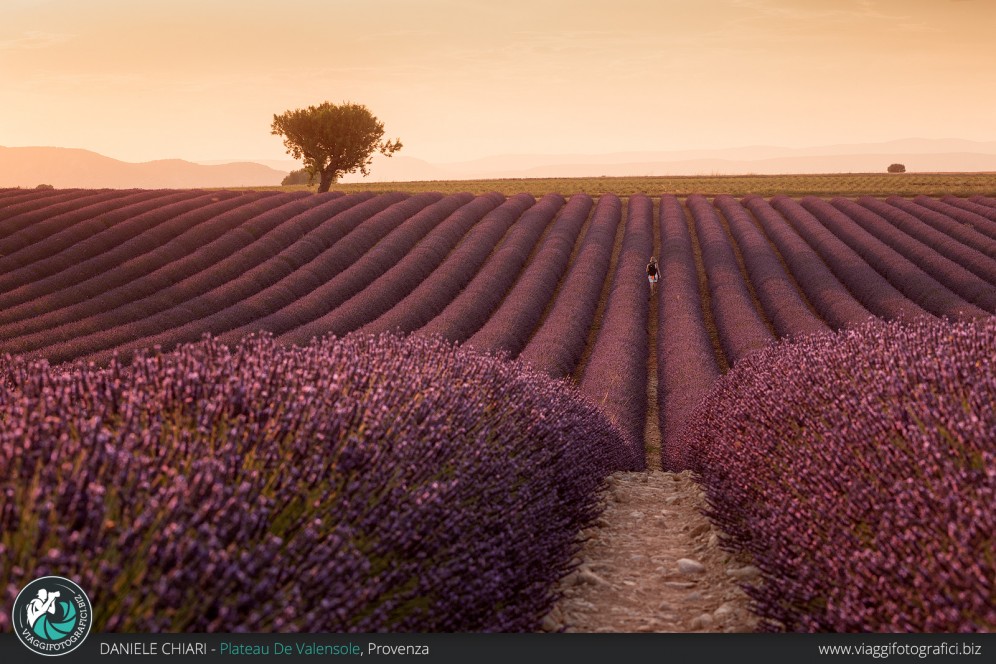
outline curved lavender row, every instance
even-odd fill
[[[254,234],[261,234],[276,227],[289,216],[320,203],[305,192],[306,197],[296,196],[289,200],[283,196],[260,200],[256,204],[235,210],[231,220],[240,222],[209,244],[193,249],[187,242],[167,253],[175,260],[163,262],[162,250],[154,252],[151,262],[161,265],[152,271],[145,269],[146,257],[110,272],[108,276],[122,285],[100,293],[90,299],[40,317],[48,321],[59,320],[60,325],[48,324],[36,331],[7,341],[2,349],[8,352],[21,353],[66,342],[86,348],[81,339],[89,335],[97,335],[122,323],[156,313],[163,302],[174,302],[169,295],[182,285],[189,283],[202,273],[217,273],[219,265],[229,268],[228,273],[241,271],[246,265],[237,264],[239,253],[252,243]],[[15,327],[38,326],[36,319],[18,323]],[[127,280],[125,275],[136,272],[142,276],[137,279]],[[176,249],[185,249],[187,253],[176,256]],[[229,257],[219,262],[219,256]]]
[[[45,194],[55,195],[57,192],[53,190],[23,189],[15,187],[5,187],[0,189],[0,205],[5,205],[10,202],[16,202],[22,200],[26,200],[34,196]]]
[[[692,241],[684,211],[676,196],[666,195],[661,198],[660,219],[661,253],[659,263],[661,271],[658,299],[657,363],[659,424],[662,436],[662,467],[666,470],[681,471],[689,466],[685,451],[681,448],[678,437],[698,402],[706,395],[720,373],[711,339],[706,328]]]
[[[509,198],[505,203],[489,212],[435,270],[389,310],[359,330],[364,333],[397,332],[405,335],[423,326],[442,311],[476,274],[512,226],[524,212],[535,204],[535,200],[530,194],[519,194]]]
[[[245,318],[250,321],[236,327],[227,324],[226,332],[217,336],[224,343],[235,343],[249,332],[264,331],[277,335],[319,318],[364,289],[404,258],[417,243],[459,209],[474,200],[472,194],[462,193],[450,195],[426,207],[409,218],[342,270],[315,285],[302,283],[300,279],[287,283],[281,282],[270,288],[291,290],[294,294],[293,299],[283,304],[262,306],[256,316],[249,318],[239,311],[240,305],[220,312],[229,321]],[[255,297],[269,298],[269,288]],[[351,241],[348,250],[355,251]]]
[[[37,259],[40,243],[42,252],[52,252],[57,247],[64,248],[81,238],[105,228],[99,218],[123,207],[144,202],[149,210],[156,205],[155,199],[174,194],[167,190],[114,191],[84,199],[89,205],[74,204],[68,211],[52,215],[49,208],[7,220],[10,223],[24,224],[22,228],[0,240],[0,274],[23,266]],[[77,224],[81,224],[80,228],[73,230]],[[52,206],[58,210],[64,206]]]
[[[732,235],[740,249],[749,278],[766,314],[771,321],[780,337],[794,337],[819,332],[829,331],[828,326],[808,308],[765,237],[753,223],[748,213],[738,201],[730,195],[715,196],[714,202],[727,220]]]
[[[116,289],[139,280],[156,269],[182,259],[253,217],[286,201],[283,195],[270,195],[277,192],[247,192],[234,207],[225,203],[214,204],[159,225],[122,246],[121,252],[113,252],[114,268],[68,285],[57,274],[51,277],[58,290],[28,302],[0,311],[0,337],[10,338],[40,331],[96,313],[121,304],[110,294]]]
[[[941,255],[950,259],[976,275],[988,281],[992,284],[996,284],[996,261],[975,249],[970,247],[922,220],[881,200],[870,197],[862,197],[857,200],[862,206],[887,220],[906,234],[927,245]]]
[[[748,354],[774,341],[774,337],[755,306],[731,247],[729,239],[721,226],[715,210],[703,195],[691,195],[686,200],[686,206],[692,214],[700,245],[711,296],[712,308],[722,346],[731,366]]]
[[[925,195],[914,196],[914,203],[954,219],[974,230],[996,240],[996,211],[988,208],[982,208],[988,210],[988,214],[980,214],[936,199]]]
[[[889,204],[902,210],[914,216],[962,243],[982,253],[991,259],[996,259],[996,240],[981,233],[977,230],[955,220],[948,216],[923,207],[901,197],[892,196],[885,199]]]
[[[911,261],[927,274],[967,301],[975,304],[991,313],[996,313],[996,287],[972,273],[961,265],[947,258],[939,252],[935,246],[926,244],[902,231],[887,220],[877,215],[867,208],[847,199],[835,198],[831,204],[866,230]],[[996,269],[996,261],[992,265]]]
[[[562,377],[571,374],[582,357],[608,270],[621,218],[621,201],[614,194],[603,194],[596,205],[591,223],[582,245],[547,317],[518,357],[553,377]]]
[[[990,359],[996,343],[996,317],[952,324],[934,319],[920,320],[913,325],[880,324],[779,346],[749,358],[723,378],[701,407],[686,435],[711,506],[711,517],[728,535],[729,548],[748,552],[763,575],[763,583],[746,588],[768,629],[795,631],[864,632],[972,632],[996,630],[996,606],[992,597],[996,566],[991,551],[996,518],[996,382]]]
[[[330,311],[322,303],[306,302],[305,314],[319,309],[319,318],[310,317],[306,323],[294,326],[299,313],[292,309],[283,312],[280,326],[289,330],[277,338],[279,342],[305,344],[311,339],[328,334],[340,336],[353,331],[388,311],[429,277],[474,226],[505,201],[504,195],[490,193],[476,198],[454,212],[442,223],[434,229],[401,260],[360,292]]]
[[[836,277],[860,303],[876,316],[886,319],[911,319],[928,314],[920,306],[910,300],[862,259],[854,250],[827,229],[807,210],[797,202],[786,196],[774,196],[770,202],[792,225],[796,231],[820,256]]]
[[[969,197],[969,201],[982,205],[987,207],[996,208],[996,199],[989,197],[978,195]]]
[[[43,207],[80,199],[85,194],[80,190],[33,190],[26,192],[19,196],[7,196],[0,204],[0,238],[5,237],[19,228],[15,223],[13,227],[5,222],[9,218],[37,210]],[[89,195],[98,195],[104,192],[89,192]]]
[[[94,204],[121,196],[133,195],[140,190],[71,190],[67,191],[51,190],[42,196],[30,198],[8,208],[0,208],[0,238],[5,240],[10,236],[39,221]]]
[[[825,201],[814,197],[805,197],[801,204],[812,213],[828,228],[857,252],[868,263],[913,301],[934,315],[955,318],[971,318],[989,316],[988,312],[968,302],[945,286],[900,253],[868,232],[845,214]]]
[[[138,348],[157,346],[169,350],[181,343],[195,341],[207,332],[214,336],[267,315],[293,302],[322,284],[326,284],[354,264],[393,230],[408,224],[411,219],[444,199],[440,193],[421,193],[400,201],[364,220],[345,236],[351,222],[343,215],[333,216],[289,246],[234,279],[200,295],[182,300],[181,304],[131,326],[128,341],[85,358],[98,364],[106,364],[115,352],[126,359]],[[304,221],[309,214],[284,222],[290,225]],[[442,212],[437,208],[434,215],[437,221],[445,217],[445,207]]]
[[[533,250],[557,213],[565,205],[565,199],[558,194],[547,194],[532,207],[525,211],[494,250],[484,265],[471,280],[436,317],[414,333],[437,336],[454,342],[463,342],[484,324],[500,304],[521,273]]]
[[[941,198],[942,202],[950,206],[960,208],[984,217],[990,220],[996,221],[996,209],[973,201],[972,200],[950,195],[946,195]]]
[[[647,380],[649,289],[645,269],[648,258],[654,253],[653,238],[653,209],[651,199],[642,195],[633,195],[628,200],[628,220],[625,227],[623,242],[599,331],[580,382],[580,388],[622,431],[631,455],[618,469],[623,470],[643,470],[646,465],[644,436],[647,414]]]
[[[516,357],[526,345],[540,320],[557,287],[567,267],[579,234],[593,206],[591,197],[584,194],[576,194],[569,199],[533,259],[497,309],[486,322],[465,344],[481,350],[506,353],[509,357]]]
[[[426,339],[354,338],[284,348],[267,338],[250,338],[233,351],[213,340],[185,346],[174,353],[137,358],[131,366],[60,371],[43,364],[0,358],[0,420],[10,424],[0,429],[1,560],[18,560],[35,575],[62,574],[79,580],[96,606],[128,606],[128,610],[98,612],[94,617],[97,631],[144,632],[446,632],[535,631],[557,597],[552,590],[578,550],[578,532],[598,514],[597,492],[624,448],[613,426],[582,396],[519,365]],[[22,576],[0,565],[0,627],[10,628],[8,608]],[[37,500],[36,486],[46,486],[46,500]]]
[[[839,329],[853,326],[867,321],[873,315],[852,296],[824,263],[822,259],[792,227],[782,215],[760,196],[752,195],[744,198],[742,202],[761,224],[767,236],[774,243],[795,279],[819,314],[832,328]]]
[[[52,310],[81,299],[77,286],[111,271],[128,261],[143,255],[195,225],[241,205],[245,205],[259,198],[253,192],[221,192],[207,195],[209,202],[193,199],[149,211],[109,230],[114,236],[119,228],[123,234],[128,232],[127,227],[133,224],[141,229],[130,238],[114,237],[114,246],[102,251],[98,245],[91,247],[75,246],[66,252],[78,253],[76,261],[60,270],[52,269],[40,271],[34,279],[19,287],[0,293],[0,325]],[[36,264],[27,269],[36,270]]]
[[[267,262],[270,257],[296,244],[306,252],[312,243],[320,250],[332,245],[372,215],[405,198],[407,194],[385,194],[356,205],[346,197],[337,197],[330,200],[311,196],[289,205],[282,206],[253,220],[253,228],[241,227],[231,235],[243,234],[248,241],[232,252],[215,256],[211,266],[179,280],[142,299],[133,301],[97,316],[68,325],[71,337],[65,340],[56,332],[38,339],[32,353],[41,353],[52,362],[61,362],[109,349],[185,324],[202,312],[210,313],[211,292],[238,281],[249,271]],[[269,269],[281,262],[275,261],[266,270],[268,280],[275,274]],[[286,257],[281,267],[287,269]],[[170,268],[173,275],[178,273],[175,268]]]
[[[56,232],[43,236],[4,257],[9,267],[0,273],[0,291],[8,290],[29,283],[39,276],[64,269],[89,257],[89,252],[99,253],[115,243],[123,236],[133,236],[146,230],[132,223],[132,218],[178,203],[187,202],[206,193],[190,190],[149,192],[103,204],[100,211],[93,210],[88,218],[82,218]],[[37,223],[30,230],[34,232],[49,224],[62,221],[56,219]],[[13,237],[28,235],[27,230]],[[76,215],[63,215],[64,220]]]
[[[22,189],[19,187],[2,187],[0,190],[0,202],[3,202],[3,200],[28,196],[36,192],[48,191],[50,192],[53,190],[30,190]]]
[[[22,267],[0,275],[0,307],[5,308],[48,293],[39,283],[48,278],[48,286],[58,278],[64,283],[71,283],[102,273],[115,264],[102,261],[95,265],[91,263],[89,272],[81,273],[78,266],[96,257],[104,257],[121,245],[175,216],[205,207],[211,200],[219,201],[238,196],[236,192],[220,192],[216,193],[188,190],[176,194],[155,199],[151,205],[131,205],[101,216],[95,223],[106,228],[94,234],[83,234],[85,223],[76,224],[62,233],[65,237],[54,236],[34,246],[35,259]],[[73,270],[73,276],[67,281],[62,271]]]

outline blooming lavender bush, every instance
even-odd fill
[[[730,547],[750,553],[764,577],[762,585],[747,588],[768,628],[798,631],[968,632],[996,630],[996,560],[993,556],[996,513],[996,374],[992,361],[996,340],[996,318],[955,323],[923,318],[911,324],[875,322],[843,333],[818,335],[751,355],[718,382],[684,434],[709,497],[711,516],[728,534]]]
[[[91,595],[98,631],[533,631],[555,598],[551,586],[570,567],[578,530],[595,515],[597,489],[624,449],[620,435],[596,409],[573,390],[521,366],[428,338],[406,339],[354,335],[347,339],[323,339],[305,347],[283,347],[267,336],[250,336],[233,350],[210,338],[168,354],[138,354],[130,365],[55,367],[7,355],[0,363],[0,525],[0,630],[11,627],[7,608],[27,579],[55,573],[76,579]]]

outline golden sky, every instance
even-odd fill
[[[131,162],[176,157],[190,160],[286,158],[280,139],[269,132],[273,114],[327,100],[365,103],[384,123],[388,137],[401,137],[405,147],[399,154],[440,162],[511,153],[593,153],[773,145],[792,147],[879,141],[910,137],[996,140],[996,0],[0,0],[0,145],[81,147]]]

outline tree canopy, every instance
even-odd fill
[[[363,105],[346,102],[338,105],[325,102],[317,106],[310,106],[305,109],[289,110],[280,115],[273,115],[272,134],[283,136],[285,148],[292,157],[302,160],[305,168],[308,172],[319,177],[319,192],[325,192],[344,174],[359,170],[364,176],[368,175],[374,151],[389,157],[403,146],[399,140],[383,141],[384,125]]]

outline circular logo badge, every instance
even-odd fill
[[[89,599],[80,587],[71,580],[57,576],[47,576],[36,579],[23,588],[15,600],[11,617],[15,633],[24,645],[38,654],[50,656],[64,655],[80,646],[89,634],[92,624],[92,606]]]

